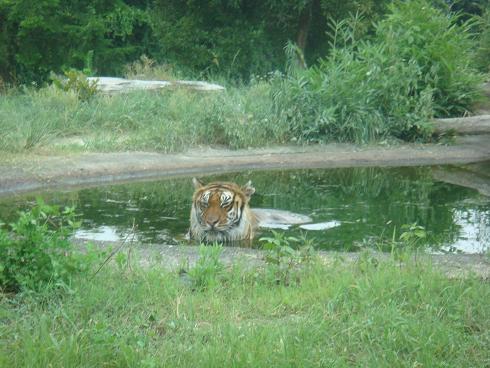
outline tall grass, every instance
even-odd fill
[[[487,74],[487,78],[490,78],[490,2],[487,7],[480,18],[479,16],[478,22],[480,34],[478,40],[478,47],[476,53],[476,65],[482,72]]]
[[[0,300],[0,366],[9,367],[248,367],[348,367],[415,367],[484,367],[490,360],[488,346],[490,342],[489,284],[476,279],[456,280],[447,279],[426,264],[400,266],[390,262],[373,263],[366,260],[348,266],[341,263],[332,266],[312,265],[295,272],[287,286],[278,282],[268,268],[245,271],[237,266],[221,271],[216,283],[207,288],[195,288],[179,276],[156,267],[149,270],[135,269],[129,273],[109,267],[92,279],[85,277],[75,280],[65,294],[20,295],[13,299],[3,296]]]
[[[80,137],[84,140],[81,150],[130,150],[146,149],[166,152],[183,150],[191,146],[206,145],[224,145],[234,148],[264,145],[283,142],[287,136],[287,127],[273,123],[272,106],[269,86],[265,83],[257,83],[248,87],[231,87],[224,93],[203,93],[181,89],[179,90],[149,92],[145,91],[113,96],[100,95],[87,101],[80,101],[74,93],[60,91],[53,87],[36,90],[29,90],[19,94],[14,93],[4,96],[0,100],[1,150],[17,152],[38,146],[47,147],[53,142],[61,138]]]

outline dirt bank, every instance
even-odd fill
[[[407,144],[392,146],[381,145],[363,146],[343,144],[320,145],[303,147],[297,146],[235,151],[206,148],[179,154],[166,154],[142,152],[97,153],[56,156],[17,157],[10,162],[0,162],[0,196],[7,196],[27,192],[58,188],[86,186],[177,176],[204,175],[212,173],[237,171],[247,169],[256,169],[260,170],[294,168],[328,168],[374,166],[400,166],[462,164],[490,160],[490,135],[457,136],[455,143],[449,145],[435,144]]]
[[[143,267],[149,267],[154,264],[175,272],[184,265],[193,267],[199,258],[199,247],[187,245],[172,245],[156,244],[148,245],[127,243],[120,247],[121,243],[95,242],[100,248],[109,247],[114,250],[118,249],[126,255],[131,247],[130,259]],[[486,280],[490,279],[490,258],[484,254],[432,254],[419,256],[426,261],[429,260],[433,266],[439,269],[447,276],[451,278],[461,278],[475,276]],[[260,267],[265,265],[264,259],[265,251],[255,249],[232,247],[224,247],[219,259],[227,266],[238,264],[247,267]],[[318,251],[318,255],[325,264],[329,264],[339,261],[354,265],[359,261],[360,253],[353,253]],[[373,252],[368,256],[379,261],[388,260],[391,256],[385,253]],[[77,245],[83,247],[86,241],[76,240]]]

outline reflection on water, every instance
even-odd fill
[[[458,251],[465,253],[482,253],[489,249],[490,243],[490,228],[489,223],[490,215],[490,211],[476,211],[472,209],[460,210],[455,209],[453,213],[455,222],[460,228],[460,232],[458,238],[453,242],[442,246],[441,249],[449,252]]]
[[[128,231],[126,233],[122,232],[115,227],[111,226],[101,225],[103,226],[97,226],[91,229],[79,229],[75,232],[74,237],[78,239],[97,241],[101,241],[112,242],[121,241],[129,237],[135,241],[138,241],[138,234]]]
[[[434,180],[431,168],[371,168],[253,172],[236,173],[209,177],[204,180],[227,180],[244,183],[251,179],[257,191],[252,198],[251,207],[280,209],[310,216],[313,222],[305,226],[293,225],[289,229],[276,227],[276,231],[285,231],[290,235],[313,237],[322,249],[357,250],[380,239],[391,239],[394,233],[399,234],[402,225],[417,223],[427,230],[426,246],[436,250],[472,253],[486,251],[490,243],[490,200],[475,190]],[[125,239],[135,223],[137,240],[146,243],[176,243],[182,240],[187,230],[191,196],[193,190],[190,178],[185,178],[87,189],[43,194],[44,199],[48,203],[76,206],[82,220],[82,227],[76,234],[78,238],[106,241]],[[5,222],[13,220],[17,210],[27,206],[34,200],[34,196],[27,196],[0,200],[0,218]],[[261,236],[269,235],[271,229],[262,229]]]

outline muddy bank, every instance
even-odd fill
[[[10,163],[0,163],[0,196],[7,196],[27,192],[70,187],[77,187],[179,176],[202,175],[251,169],[263,170],[280,169],[357,167],[376,166],[405,166],[459,164],[490,160],[490,135],[457,136],[455,143],[450,145],[434,144],[405,144],[393,146],[380,145],[360,146],[345,144],[333,144],[301,147],[297,146],[242,150],[229,150],[206,148],[179,154],[166,154],[143,152],[97,153],[72,155],[68,156],[39,156],[27,159],[18,158]]]

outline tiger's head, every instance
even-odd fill
[[[253,239],[256,224],[256,220],[249,206],[249,201],[255,190],[250,181],[246,185],[242,186],[229,182],[215,182],[206,184],[193,177],[193,183],[195,190],[193,197],[190,218],[190,237],[203,241],[230,241],[248,239]]]

